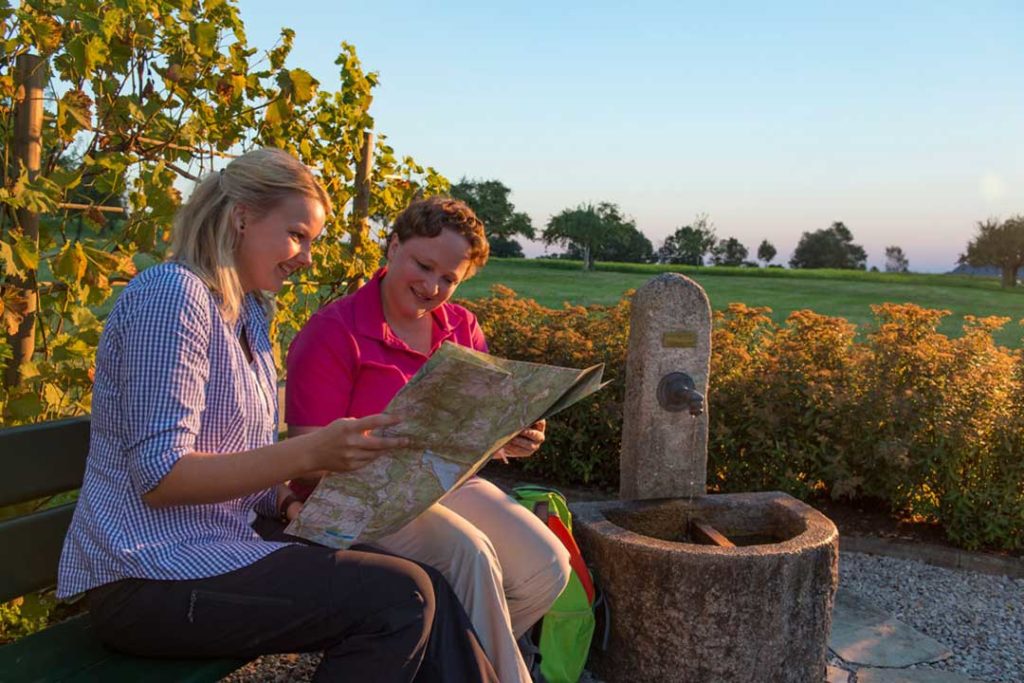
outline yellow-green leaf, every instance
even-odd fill
[[[59,407],[63,399],[63,393],[53,384],[48,382],[43,385],[42,398],[44,404],[48,410],[55,410]]]
[[[304,104],[312,99],[319,84],[310,73],[303,69],[297,68],[289,71],[293,101],[299,104]]]
[[[68,90],[58,101],[57,116],[57,124],[62,133],[62,137],[67,140],[72,140],[79,131],[92,129],[92,100],[82,90]]]
[[[234,92],[237,97],[243,97],[247,88],[248,80],[245,74],[234,73],[231,77],[231,82]]]
[[[54,265],[54,273],[60,278],[70,283],[78,283],[85,275],[88,261],[80,243],[66,243],[58,255]]]
[[[20,272],[15,262],[12,248],[10,244],[4,241],[0,240],[0,274],[7,276],[14,276],[19,274]]]
[[[18,261],[19,265],[23,268],[31,270],[37,270],[39,263],[39,251],[38,244],[35,239],[24,235],[19,235],[13,246],[13,252]]]
[[[102,19],[100,25],[103,37],[107,42],[115,37],[117,32],[125,18],[125,11],[117,7],[115,3],[109,3],[104,6]]]
[[[100,36],[94,36],[85,44],[85,61],[89,70],[95,69],[99,65],[105,62],[110,52],[109,44]]]
[[[213,24],[208,22],[200,22],[192,26],[193,33],[193,37],[198,53],[204,57],[212,57],[216,44],[218,33],[217,27]]]
[[[117,270],[121,264],[121,260],[118,255],[109,252],[102,249],[91,247],[83,247],[83,251],[88,258],[93,261],[100,270],[104,272],[113,272]]]
[[[2,311],[0,314],[0,321],[3,325],[0,325],[7,335],[12,336],[17,333],[23,319],[21,315],[9,308],[1,305]]]
[[[22,26],[25,32],[31,36],[34,46],[38,52],[44,55],[50,54],[60,46],[61,40],[61,26],[53,17],[46,15],[38,15],[25,13]]]
[[[53,171],[50,176],[51,181],[65,190],[71,190],[77,187],[80,183],[85,170],[85,165],[80,165],[71,169],[58,165]]]
[[[37,417],[42,410],[42,403],[38,395],[34,393],[29,393],[9,401],[7,405],[7,412],[14,418],[18,420],[25,420],[33,417]]]
[[[275,126],[279,125],[291,115],[291,106],[283,99],[280,98],[270,103],[266,110],[266,122]]]

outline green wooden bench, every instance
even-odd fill
[[[246,660],[176,660],[143,658],[124,655],[105,648],[93,633],[87,616],[77,616],[8,645],[0,646],[0,679],[6,683],[19,683],[31,681],[143,681],[160,683],[174,681],[216,681],[245,664]],[[81,488],[89,440],[89,418],[73,418],[48,423],[0,430],[0,508]],[[74,510],[74,502],[53,508],[4,519],[0,523],[0,603],[55,585],[62,544]]]

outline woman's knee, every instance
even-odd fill
[[[572,571],[569,551],[555,538],[555,543],[551,544],[546,552],[536,554],[532,563],[525,567],[521,579],[508,588],[511,600],[523,599],[550,604],[562,593],[568,583]]]
[[[572,570],[570,560],[570,555],[567,549],[559,543],[554,549],[554,559],[544,574],[549,596],[552,602],[562,593],[569,581]]]
[[[433,619],[436,603],[437,578],[430,569],[404,558],[374,553],[366,553],[360,569],[357,585],[346,585],[339,580],[335,609],[344,612],[353,610],[352,599],[356,593],[366,615],[364,622],[372,629],[391,631],[418,625],[423,628],[428,628]]]

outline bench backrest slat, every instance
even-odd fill
[[[89,417],[79,417],[0,430],[0,471],[4,472],[0,480],[0,507],[80,488],[82,482],[89,445]]]
[[[0,573],[0,603],[31,592],[52,586],[56,583],[57,567],[65,535],[72,518],[75,504],[71,503],[7,520],[0,521],[0,546],[3,550],[3,567]]]

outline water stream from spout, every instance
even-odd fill
[[[689,481],[688,491],[692,492],[695,488],[695,475],[696,468],[694,467],[697,456],[696,450],[697,438],[697,424],[694,424],[699,416],[690,415],[691,425],[689,425],[689,443],[687,446],[687,452],[683,454],[684,460],[688,465]],[[687,497],[693,497],[694,493],[690,493]]]

